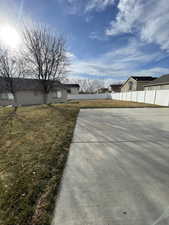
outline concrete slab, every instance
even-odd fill
[[[168,140],[169,125],[165,122],[168,118],[168,112],[169,112],[168,108],[160,108],[156,109],[152,108],[144,108],[140,109],[136,108],[134,109],[102,109],[90,110],[92,109],[85,110],[81,110],[78,120],[73,142],[94,142],[117,141],[152,140]],[[151,131],[154,130],[154,132]]]
[[[101,109],[97,110],[83,110],[80,112],[76,127],[74,137],[65,171],[60,194],[56,204],[54,217],[52,225],[137,225],[169,225],[169,137],[169,109]]]

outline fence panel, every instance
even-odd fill
[[[123,92],[119,93],[119,100],[122,100],[122,93]]]
[[[154,104],[155,104],[156,91],[154,90],[150,91],[145,91],[145,103]]]
[[[124,96],[124,100],[127,101],[127,92],[125,92]]]
[[[131,100],[135,102],[137,102],[137,91],[133,91],[132,94]]]
[[[142,91],[126,92],[116,93],[108,94],[110,93],[102,94],[88,94],[70,95],[69,94],[68,99],[73,100],[83,100],[105,99],[112,99],[125,101],[142,102],[147,103],[160,105],[165,106],[169,106],[169,90],[153,90],[149,91]]]
[[[137,102],[144,102],[145,92],[146,91],[138,91],[137,96]]]
[[[156,93],[155,104],[165,106],[169,106],[169,90],[157,90]]]
[[[131,98],[132,92],[127,92],[126,95],[126,99],[127,101],[131,101],[132,99]]]

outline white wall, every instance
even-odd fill
[[[138,102],[153,104],[155,104],[163,106],[169,106],[169,90],[147,90],[145,91],[140,91],[134,92],[136,91],[131,92],[127,92],[111,94],[112,98],[112,99],[117,100],[129,101]]]
[[[111,94],[107,93],[103,94],[84,94],[72,95],[68,95],[68,99],[71,100],[87,100],[102,99],[112,99]]]

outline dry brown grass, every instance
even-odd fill
[[[160,107],[160,106],[149,104],[133,102],[123,101],[113,100],[109,99],[105,100],[104,99],[102,100],[89,100],[71,101],[66,104],[67,107],[71,107],[86,108],[129,108],[134,108],[151,107]]]
[[[0,110],[0,125],[2,125],[0,131],[0,224],[3,225],[41,225],[49,225],[50,223],[55,200],[56,192],[61,179],[63,170],[66,160],[78,111],[77,109],[65,109],[63,106],[58,109],[54,107],[46,106],[40,106],[36,107],[31,107],[19,108],[16,113],[12,113],[12,109],[6,109]]]

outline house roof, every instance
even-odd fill
[[[80,85],[78,84],[64,84],[62,85],[66,88],[80,88]]]
[[[149,82],[155,80],[156,78],[155,77],[147,76],[131,76],[120,86],[122,87],[127,83],[130,78],[132,78],[137,81],[139,82],[140,81],[145,81]]]
[[[169,74],[165,75],[164,75],[154,80],[148,84],[144,86],[152,86],[162,84],[163,85],[164,84],[168,84],[169,82]]]
[[[13,82],[15,90],[19,91],[34,90],[32,91],[37,90],[42,91],[42,86],[40,80],[36,79],[17,78],[13,78]],[[3,77],[0,77],[0,93],[6,92],[7,90],[7,86],[8,84]],[[50,81],[56,83],[53,85],[53,89],[60,87],[61,88],[67,88],[59,81]]]
[[[114,88],[112,87],[119,88],[123,85],[121,84],[111,84],[110,87],[111,87]]]
[[[148,76],[147,76],[130,76],[137,81],[151,81],[157,78],[154,77]]]

